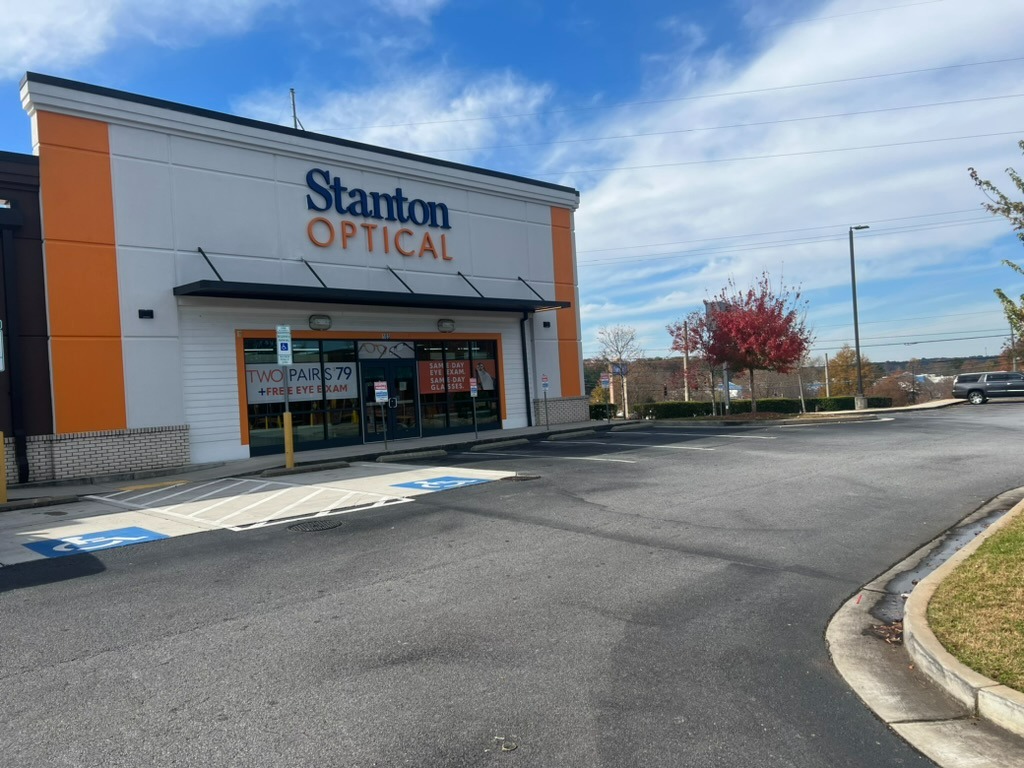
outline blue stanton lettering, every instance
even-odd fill
[[[451,229],[448,206],[443,203],[406,198],[400,187],[396,187],[393,194],[378,192],[368,192],[359,188],[349,188],[343,185],[339,176],[334,176],[326,169],[313,168],[306,173],[306,183],[312,194],[306,194],[307,209],[322,212],[333,209],[339,214],[393,222],[408,223],[442,229]]]

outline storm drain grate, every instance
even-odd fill
[[[333,529],[341,526],[343,522],[336,518],[322,518],[320,519],[313,519],[300,522],[288,526],[288,530],[299,532],[318,532]]]

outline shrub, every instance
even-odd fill
[[[713,415],[711,402],[662,402],[643,405],[636,410],[642,418],[664,419],[709,416]],[[807,412],[854,410],[854,398],[850,396],[825,398],[805,398]],[[799,414],[801,410],[800,400],[795,398],[767,398],[756,401],[758,412],[768,413]],[[746,414],[751,412],[751,400],[732,399],[730,403],[730,414]],[[868,397],[867,402],[869,408],[892,408],[892,399],[887,397]],[[595,408],[602,406],[591,406],[592,419]],[[721,410],[721,402],[717,407]]]

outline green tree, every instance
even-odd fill
[[[1022,243],[1024,243],[1024,201],[1014,200],[1004,193],[990,181],[982,178],[972,166],[968,171],[973,182],[985,195],[990,201],[981,205],[990,213],[1006,218]],[[1008,321],[1018,337],[1024,334],[1024,293],[1016,303],[998,287],[994,292],[1002,304]],[[1020,193],[1024,194],[1024,179],[1010,166],[1005,171]],[[1023,277],[1024,269],[1008,259],[1001,262]],[[1024,139],[1017,144],[1024,153]]]
[[[856,351],[848,344],[843,346],[829,362],[828,369],[831,396],[855,396],[857,388],[857,378]],[[861,358],[861,368],[863,384],[866,392],[877,381],[878,375],[874,365],[862,353]]]

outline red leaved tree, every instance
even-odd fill
[[[744,370],[749,372],[752,412],[757,412],[754,385],[754,370],[767,370],[786,373],[798,366],[810,346],[811,336],[803,317],[807,302],[802,302],[799,291],[782,286],[777,291],[773,289],[768,273],[763,273],[755,285],[747,290],[739,290],[733,281],[707,304],[707,311],[690,313],[685,322],[667,326],[673,338],[673,350],[702,351],[712,365],[728,364],[733,370]]]

